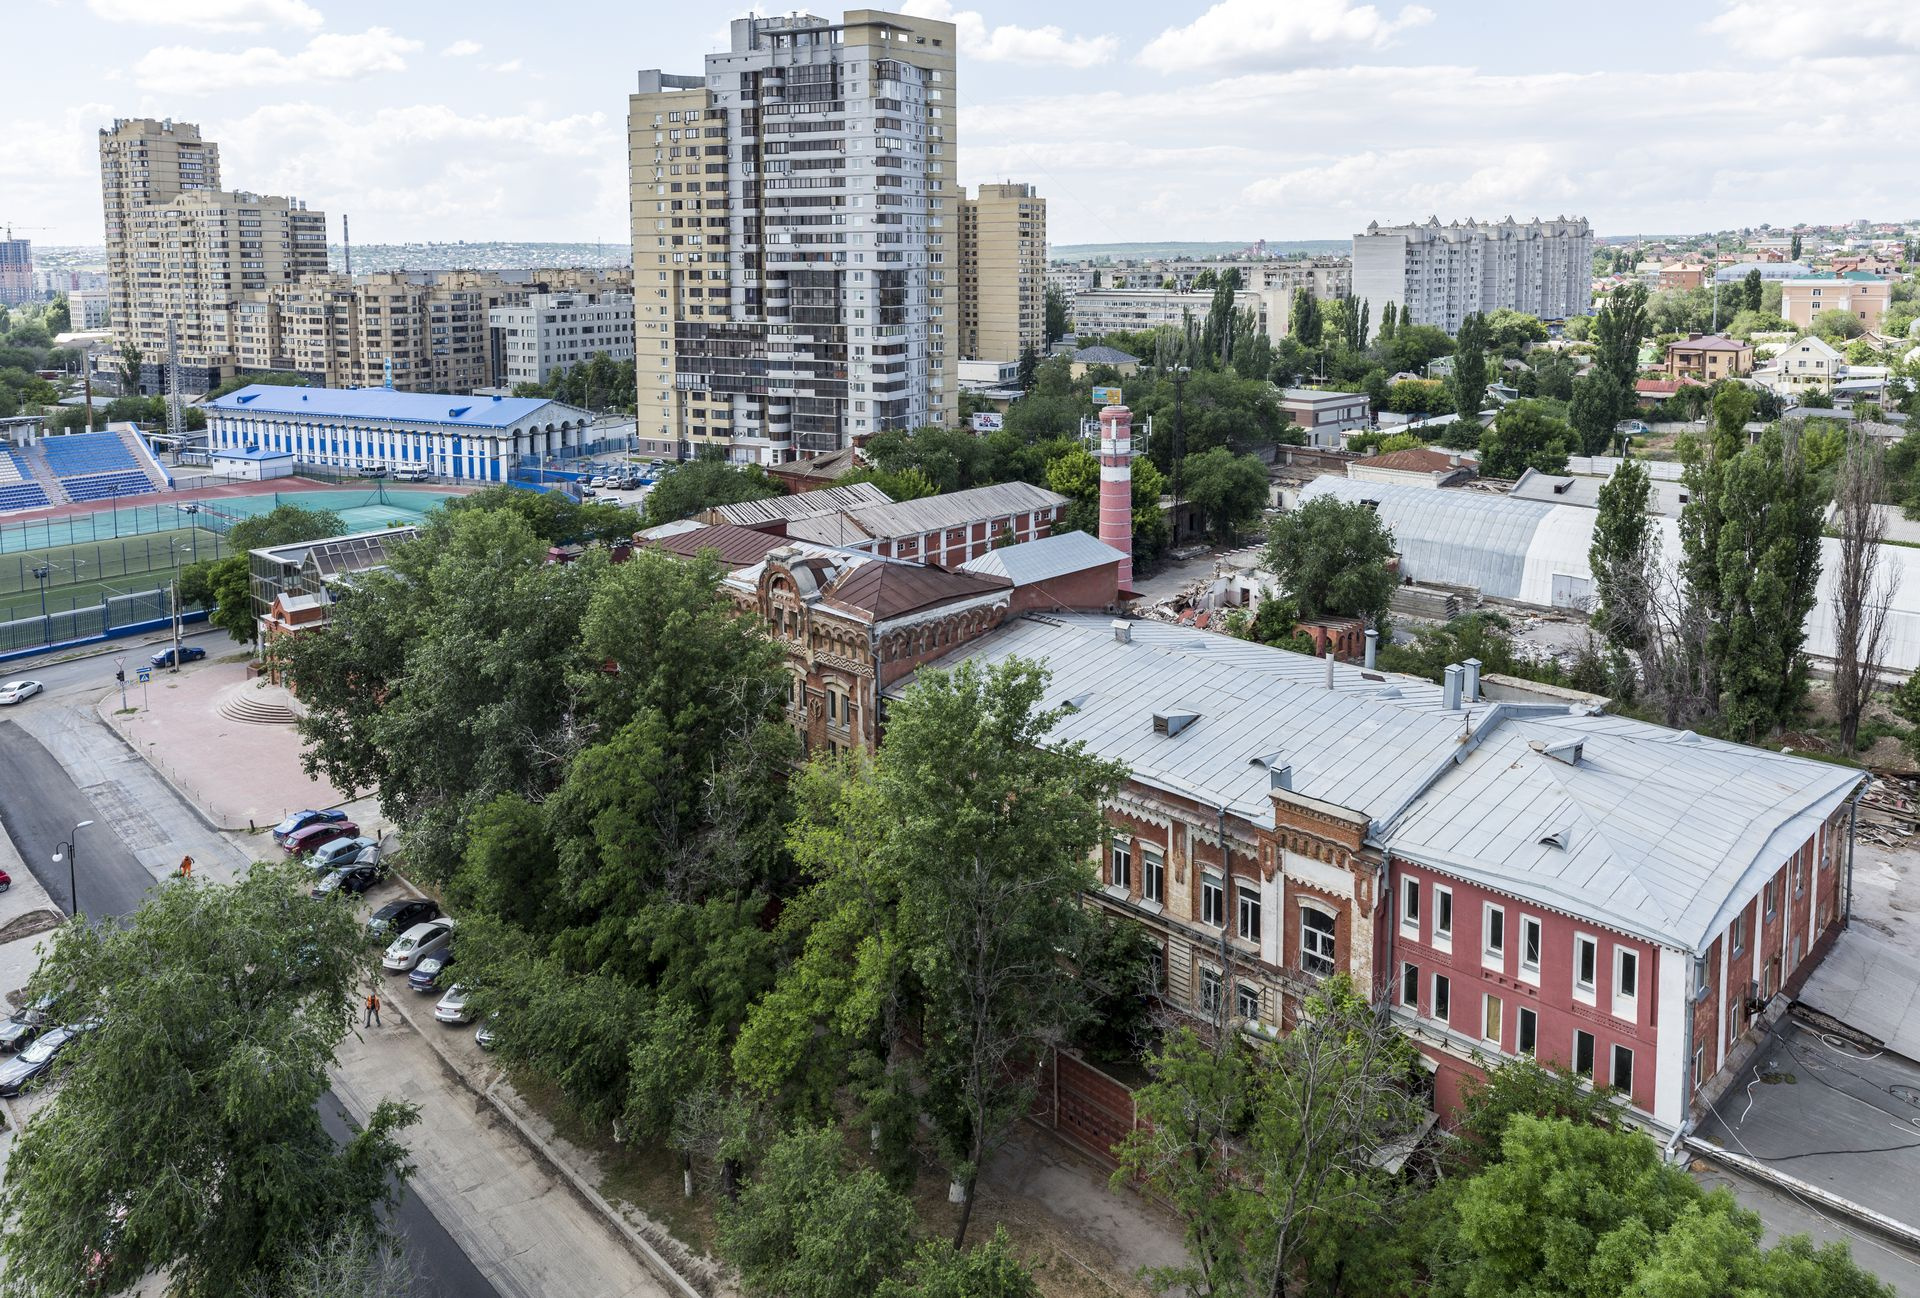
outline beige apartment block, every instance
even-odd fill
[[[961,280],[960,352],[963,358],[999,361],[1017,360],[1026,349],[1045,349],[1046,202],[1031,184],[982,184],[977,197],[960,199],[959,211]]]
[[[682,456],[713,445],[736,461],[771,464],[841,448],[878,430],[957,419],[960,273],[958,199],[954,178],[955,36],[952,24],[857,9],[838,22],[802,14],[734,20],[728,50],[708,56],[702,76],[643,70],[628,107],[638,438],[649,452]]]
[[[99,137],[111,327],[124,335],[130,324],[132,280],[128,223],[135,209],[167,203],[184,193],[220,189],[219,146],[202,139],[198,125],[183,122],[139,118],[115,120],[111,128],[100,129]]]
[[[157,205],[132,208],[122,228],[129,289],[126,322],[115,321],[119,340],[137,346],[151,365],[167,358],[171,323],[186,390],[199,390],[232,372],[237,363],[241,331],[237,316],[241,303],[326,267],[325,217],[290,198],[223,191],[194,191]]]
[[[1856,272],[1834,277],[1781,280],[1781,315],[1796,327],[1809,328],[1814,318],[1824,311],[1839,310],[1855,316],[1867,330],[1877,329],[1890,300],[1892,281]]]

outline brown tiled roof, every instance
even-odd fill
[[[1352,461],[1357,466],[1397,471],[1421,473],[1443,472],[1463,466],[1454,463],[1454,457],[1442,452],[1424,448],[1409,448]]]
[[[643,546],[664,550],[683,557],[694,557],[705,551],[716,551],[722,564],[731,569],[745,567],[759,562],[770,552],[789,543],[786,539],[773,533],[731,524],[715,524],[638,542]]]
[[[1667,351],[1737,351],[1750,349],[1750,344],[1718,335],[1709,335],[1700,337],[1673,341],[1667,344]]]
[[[1011,589],[1012,583],[1005,578],[951,571],[911,564],[875,560],[860,564],[834,583],[823,596],[826,604],[866,613],[877,622],[923,609],[996,591]]]

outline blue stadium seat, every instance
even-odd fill
[[[46,438],[41,444],[48,463],[56,477],[63,479],[71,477],[121,471],[140,473],[140,466],[121,438],[115,433],[94,433],[90,434],[71,434]]]

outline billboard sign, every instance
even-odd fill
[[[972,430],[977,433],[1000,431],[1003,426],[1003,415],[995,412],[977,412],[972,415]]]
[[[1095,405],[1103,408],[1107,406],[1123,404],[1123,394],[1120,386],[1097,386],[1092,388],[1092,399]]]

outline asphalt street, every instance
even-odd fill
[[[50,860],[56,845],[66,840],[77,822],[93,818],[96,824],[80,831],[74,876],[83,912],[96,917],[123,917],[136,910],[155,877],[132,853],[47,748],[11,720],[0,720],[0,821],[34,874],[61,909],[71,908],[68,865]],[[417,1196],[406,1194],[391,1217],[406,1240],[415,1298],[497,1298],[497,1292]],[[13,672],[6,679],[26,676],[46,682],[48,696],[79,685],[92,698],[101,684],[112,684],[115,655]],[[347,1134],[340,1103],[330,1091],[321,1102],[322,1120],[338,1138]],[[128,648],[128,671],[154,650]],[[20,706],[28,708],[51,701],[43,695]]]

